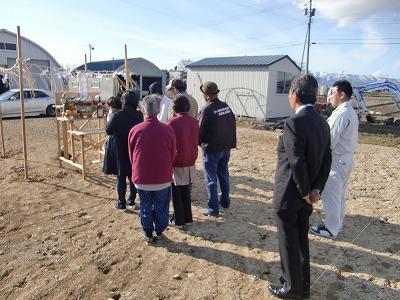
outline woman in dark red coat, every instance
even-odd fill
[[[169,121],[168,125],[173,128],[176,136],[177,154],[173,163],[173,174],[172,195],[174,214],[172,225],[182,228],[186,224],[193,223],[191,205],[191,185],[195,176],[195,164],[198,154],[199,125],[197,120],[188,114],[190,107],[190,103],[188,99],[185,95],[179,94],[174,101],[172,108],[176,116]]]

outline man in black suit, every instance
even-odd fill
[[[312,212],[312,204],[319,200],[329,174],[331,163],[330,136],[329,125],[318,113],[314,107],[318,85],[316,79],[310,75],[297,75],[292,81],[289,93],[289,104],[296,113],[285,121],[283,132],[279,139],[277,150],[278,160],[275,177],[275,183],[273,201],[273,206],[276,216],[281,262],[283,274],[279,280],[279,284],[270,284],[267,291],[281,299],[301,299],[310,295],[310,270],[308,232],[309,228],[309,218]]]

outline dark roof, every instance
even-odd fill
[[[91,71],[113,71],[117,69],[119,67],[124,64],[124,59],[117,59],[113,60],[109,60],[103,61],[91,62],[87,63],[87,69]],[[77,70],[82,70],[86,69],[84,64],[74,69]]]
[[[287,58],[300,70],[296,63],[287,55],[269,55],[265,56],[247,56],[225,57],[215,57],[205,58],[196,62],[190,64],[186,66],[187,68],[206,67],[218,67],[225,66],[229,67],[240,66],[269,66],[285,58]]]

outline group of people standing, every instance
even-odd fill
[[[111,116],[106,128],[109,137],[106,143],[106,152],[103,172],[117,175],[118,202],[114,207],[118,210],[125,210],[127,204],[135,208],[136,193],[140,199],[140,217],[144,239],[149,242],[161,239],[163,231],[170,225],[181,228],[193,222],[191,206],[191,191],[199,145],[202,151],[203,170],[208,198],[208,207],[201,211],[206,216],[218,216],[221,208],[230,208],[228,163],[231,149],[236,147],[236,130],[235,117],[228,104],[218,99],[219,90],[216,83],[209,81],[199,86],[206,104],[198,113],[197,101],[186,93],[186,84],[180,80],[174,80],[166,87],[171,99],[165,95],[159,83],[150,84],[150,94],[140,101],[134,92],[126,91],[122,97],[123,109],[114,108],[116,99],[110,99]],[[276,220],[282,271],[278,284],[269,284],[267,290],[276,297],[284,299],[301,299],[310,296],[310,260],[308,232],[327,238],[335,238],[342,228],[345,211],[345,198],[358,138],[358,117],[351,105],[352,87],[348,81],[341,80],[334,83],[329,100],[334,109],[327,121],[315,110],[318,83],[312,75],[297,75],[292,80],[288,96],[290,108],[296,113],[285,121],[277,146],[278,161],[275,176],[273,204]],[[325,217],[319,225],[310,227],[309,220],[315,203],[322,198]],[[127,177],[130,188],[130,193],[127,202],[125,198]],[[169,217],[169,204],[172,195],[173,215]],[[222,193],[218,198],[218,182]]]
[[[205,180],[209,197],[209,207],[202,211],[204,215],[219,215],[219,205],[227,208],[230,204],[228,163],[230,155],[230,149],[236,147],[236,128],[234,115],[227,104],[218,99],[219,88],[212,82],[205,82],[200,88],[207,105],[198,113],[198,102],[186,92],[186,82],[174,78],[166,88],[171,98],[165,95],[160,84],[156,82],[149,86],[150,94],[139,101],[134,91],[126,91],[122,97],[123,108],[118,112],[114,106],[120,100],[110,97],[109,102],[111,116],[105,129],[109,137],[105,143],[104,173],[117,175],[117,184],[118,202],[113,206],[117,210],[122,211],[129,207],[137,210],[135,199],[138,193],[140,201],[140,215],[143,237],[148,242],[159,240],[168,225],[182,228],[192,223],[191,194],[192,184],[196,175],[195,164],[198,154],[198,146],[202,147]],[[222,197],[218,200],[217,187],[218,179],[221,185]],[[169,217],[169,204],[172,196],[173,215]],[[126,201],[127,177],[130,189],[130,193]]]

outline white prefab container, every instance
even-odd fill
[[[300,68],[286,55],[272,55],[270,56],[252,56],[236,57],[214,58],[207,58],[191,64],[187,66],[188,70],[187,77],[187,90],[198,102],[200,107],[204,106],[205,102],[202,94],[200,90],[200,85],[206,81],[214,81],[218,86],[220,90],[219,96],[220,100],[227,102],[231,107],[236,116],[247,116],[266,120],[267,119],[282,118],[287,117],[293,114],[288,101],[288,90],[290,81],[293,76],[299,74]]]

